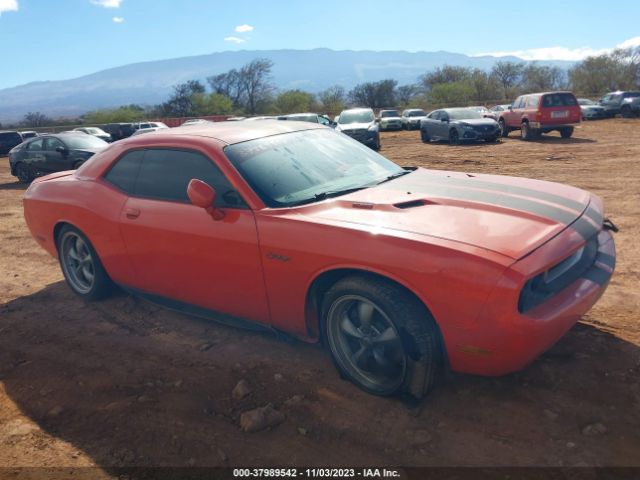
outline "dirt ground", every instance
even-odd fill
[[[604,198],[607,214],[621,228],[617,236],[618,268],[604,297],[558,344],[522,372],[497,379],[450,374],[418,410],[397,400],[369,396],[340,379],[321,346],[289,343],[265,334],[247,332],[168,311],[125,294],[96,304],[83,304],[65,285],[56,261],[41,250],[30,236],[23,220],[21,201],[24,190],[9,173],[7,158],[0,159],[0,467],[39,466],[95,466],[106,469],[123,465],[164,466],[256,465],[261,466],[309,465],[482,466],[640,466],[640,247],[640,120],[615,119],[583,124],[568,141],[553,133],[537,142],[523,143],[515,132],[502,143],[453,147],[443,144],[422,145],[418,132],[383,133],[381,154],[403,165],[419,165],[431,168],[523,176],[568,183],[591,191]],[[272,430],[243,434],[238,420],[241,412],[271,403],[286,415],[286,421]],[[241,378],[248,382],[253,392],[241,401],[232,400],[231,391]]]

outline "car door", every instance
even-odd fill
[[[45,171],[49,173],[72,169],[71,160],[71,156],[69,151],[64,143],[56,137],[46,137],[43,144],[44,166]],[[56,150],[60,148],[65,150],[61,152]]]
[[[435,110],[437,111],[432,112],[421,122],[421,126],[426,132],[429,137],[434,140],[438,138],[438,129],[440,126],[440,110]]]
[[[121,231],[135,275],[130,286],[142,291],[191,305],[262,323],[269,323],[268,307],[261,263],[255,218],[218,167],[204,154],[189,150],[155,148],[134,151],[123,156],[105,178],[130,193],[120,216]],[[217,193],[216,206],[224,209],[225,217],[217,222],[205,209],[190,204],[186,193],[188,182],[195,177],[214,187]],[[131,177],[136,179],[132,186]]]
[[[524,103],[524,98],[525,97],[521,96],[516,98],[511,107],[502,114],[502,117],[505,121],[508,126],[513,127],[519,127],[520,125],[521,108]]]
[[[436,123],[436,127],[437,135],[438,139],[443,140],[449,140],[449,116],[445,110],[441,110],[438,116],[438,120]]]
[[[24,160],[28,165],[34,176],[46,172],[45,165],[46,158],[43,149],[43,145],[44,139],[36,139],[36,140],[29,142],[26,148]]]

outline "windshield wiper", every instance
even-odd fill
[[[376,184],[378,185],[387,182],[405,175],[411,173],[411,171],[409,170],[405,170],[392,175],[391,175],[387,177],[381,181]]]
[[[306,204],[324,200],[330,198],[341,196],[350,193],[368,188],[372,185],[364,185],[366,186],[353,187],[345,189],[339,190],[334,190],[322,192],[316,194],[312,197],[296,202],[291,203],[286,206],[292,207]]]

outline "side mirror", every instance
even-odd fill
[[[59,146],[55,148],[55,151],[62,154],[64,156],[66,156],[68,154],[68,150],[65,147]]]
[[[214,205],[216,198],[216,193],[213,187],[202,181],[197,179],[192,179],[189,183],[187,189],[187,194],[192,204],[199,207],[203,208],[212,216],[214,220],[222,220],[225,216],[223,211],[214,207]]]

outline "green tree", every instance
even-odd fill
[[[307,92],[297,89],[291,90],[280,93],[275,100],[274,105],[277,110],[282,113],[296,113],[307,112],[311,110],[315,100],[314,96]]]
[[[434,84],[428,95],[429,101],[439,107],[446,107],[465,106],[475,99],[475,90],[472,84],[468,81],[458,81],[458,82]]]
[[[205,93],[205,87],[199,81],[193,80],[174,86],[174,92],[167,102],[163,103],[161,108],[164,116],[183,117],[196,115],[196,109],[195,100],[198,95]]]
[[[439,67],[434,70],[419,77],[419,80],[423,88],[427,91],[431,90],[435,85],[461,82],[470,79],[472,72],[471,68],[455,66],[445,65],[443,67]]]
[[[83,118],[84,122],[88,124],[102,124],[122,122],[134,122],[144,119],[147,113],[144,108],[137,105],[129,105],[111,109],[103,109],[90,112],[84,115]]]

